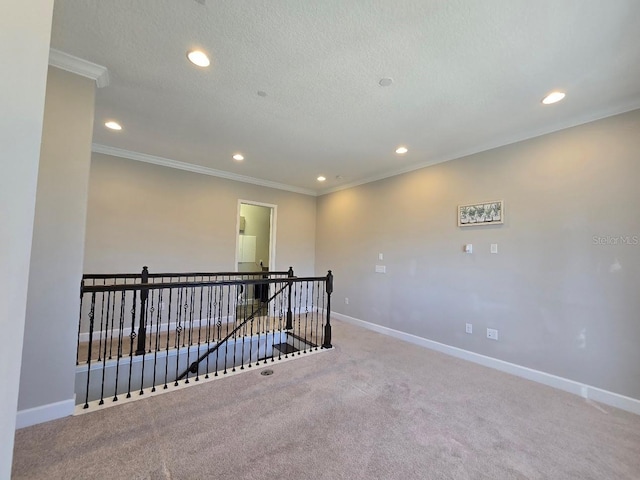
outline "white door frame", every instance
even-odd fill
[[[246,204],[271,208],[270,225],[270,237],[269,266],[268,264],[269,271],[275,271],[276,243],[276,229],[277,209],[277,205],[273,204],[250,200],[238,199],[236,221],[236,247],[234,271],[238,272],[239,250],[239,236],[240,220],[241,204]]]

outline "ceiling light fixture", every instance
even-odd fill
[[[191,62],[197,66],[202,67],[207,67],[210,65],[210,61],[206,53],[200,50],[192,50],[187,53],[187,57]]]
[[[234,154],[232,158],[237,161],[241,161],[244,160],[244,156],[241,154]]]
[[[394,151],[398,154],[404,154],[408,152],[408,149],[406,147],[402,146],[398,148]]]
[[[122,126],[118,123],[114,121],[107,121],[105,124],[106,127],[112,130],[114,130],[118,131],[122,130]]]
[[[557,91],[553,91],[543,98],[542,103],[546,105],[552,104],[560,101],[565,97],[565,93],[563,92]]]
[[[387,87],[391,85],[393,83],[393,79],[388,77],[383,77],[385,78],[381,78],[379,82],[379,85],[383,87]]]
[[[320,182],[324,182],[326,179],[326,177],[322,176],[318,176],[317,179]]]

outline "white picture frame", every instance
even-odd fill
[[[463,227],[483,225],[495,225],[504,223],[504,202],[501,200],[493,200],[495,201],[481,202],[470,204],[458,205],[457,212],[458,226]]]

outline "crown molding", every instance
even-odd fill
[[[110,81],[109,77],[108,68],[85,60],[50,47],[49,60],[49,65],[53,66],[72,73],[89,78],[95,81],[98,88],[102,88],[108,86]]]
[[[92,146],[92,152],[158,165],[201,174],[212,176],[245,183],[312,196],[317,196],[317,192],[312,190],[260,179],[219,170],[166,158],[127,150],[94,143]]]
[[[491,142],[472,149],[457,152],[453,154],[411,165],[403,168],[390,171],[319,191],[316,195],[320,196],[351,188],[422,169],[431,166],[499,148],[539,137],[618,115],[640,109],[640,99],[608,107],[595,112],[591,112],[573,119],[569,122],[560,124],[554,124],[519,135],[501,138],[497,141]]]

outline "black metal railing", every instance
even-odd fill
[[[150,273],[147,266],[143,266],[141,273],[89,274],[84,274],[81,283],[81,312],[78,326],[77,339],[79,345],[82,339],[86,340],[87,322],[85,322],[83,333],[83,314],[88,313],[82,307],[84,299],[82,294],[84,287],[95,286],[128,285],[140,285],[162,283],[233,281],[254,280],[268,278],[282,278],[294,276],[292,267],[287,271],[266,271],[241,273],[237,272],[196,272],[174,273]],[[140,303],[138,329],[136,333],[136,354],[141,355],[144,351],[147,338],[146,332],[147,322],[145,305],[148,297],[148,289],[140,289]],[[264,296],[264,292],[260,290],[262,284],[257,284],[252,295],[248,288],[242,292],[244,299],[253,298],[257,295]],[[79,348],[75,364],[79,365]],[[151,328],[153,325],[153,320],[151,320]]]
[[[153,392],[160,386],[164,389],[212,375],[216,376],[247,367],[323,348],[331,348],[330,300],[333,287],[332,273],[322,277],[295,277],[292,269],[284,272],[150,274],[145,266],[141,274],[85,275],[81,285],[81,302],[78,334],[76,395],[86,409],[95,399],[101,406],[108,396],[115,402],[122,393],[129,397],[137,390],[141,396],[148,387]]]

